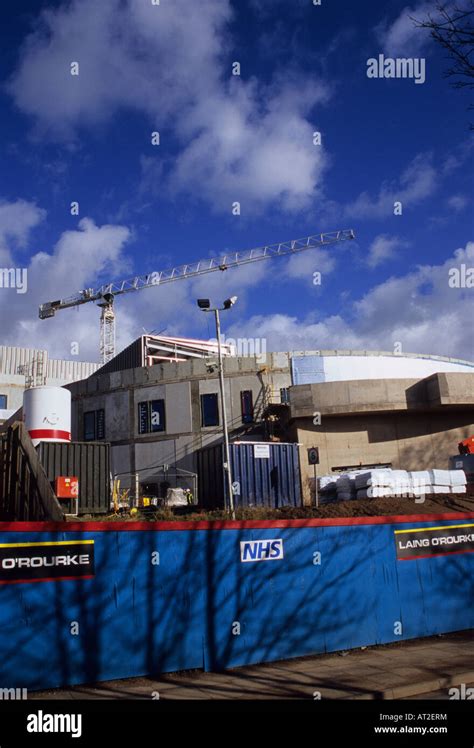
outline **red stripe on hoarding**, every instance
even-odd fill
[[[61,430],[47,429],[33,429],[28,432],[31,439],[59,439],[64,440],[71,441],[71,436],[70,432],[65,431]]]
[[[79,581],[85,579],[93,579],[95,575],[87,575],[83,576],[73,576],[55,577],[45,578],[31,579],[9,580],[4,580],[0,581],[0,585],[6,585],[22,583],[28,583],[47,582],[52,581],[56,582],[61,581],[67,581],[74,580]]]
[[[133,521],[126,522],[117,521],[53,522],[0,522],[0,532],[39,532],[43,531],[64,532],[144,531],[217,530],[264,529],[274,529],[337,526],[347,526],[412,523],[454,520],[474,519],[474,512],[456,513],[404,515],[394,515],[367,517],[347,517],[314,519],[266,520],[250,520],[234,521],[230,520],[208,521],[159,521],[155,522]]]
[[[474,553],[474,550],[467,549],[469,550],[463,550],[447,552],[438,553],[422,555],[415,555],[410,557],[398,558],[397,561],[414,561],[420,559],[439,557],[443,557],[462,554],[469,553]]]

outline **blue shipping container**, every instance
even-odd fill
[[[457,469],[461,469],[465,472],[468,483],[474,483],[474,454],[460,455],[461,454],[449,457],[449,469],[453,470]]]
[[[235,507],[261,507],[278,508],[284,506],[302,506],[298,445],[291,443],[261,442],[235,442],[230,445],[230,455]],[[203,506],[211,508],[228,506],[228,497],[223,474],[223,445],[219,444],[200,451],[198,455],[199,503]]]

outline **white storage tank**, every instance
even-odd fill
[[[65,388],[52,386],[40,386],[25,390],[23,398],[23,414],[26,427],[35,447],[41,442],[71,442],[71,392]]]

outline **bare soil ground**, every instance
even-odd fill
[[[423,501],[412,498],[392,497],[347,501],[324,504],[319,507],[283,507],[279,509],[273,509],[262,507],[238,509],[235,514],[238,520],[251,519],[292,519],[378,516],[389,515],[433,514],[474,512],[474,485],[470,485],[467,494],[428,495]],[[133,517],[127,512],[98,517],[82,516],[81,520],[128,521],[179,521],[220,520],[229,519],[229,514],[222,510],[203,510],[198,507],[168,508],[153,510],[139,510]]]

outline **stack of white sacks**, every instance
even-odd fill
[[[358,475],[365,471],[357,470],[344,473],[322,476],[318,480],[319,490],[322,503],[333,501],[340,501],[357,499],[356,479]]]
[[[434,469],[429,471],[431,482],[430,481],[431,493],[441,493],[464,494],[466,493],[466,489],[467,481],[465,472],[461,469],[451,470],[446,470]],[[445,489],[447,488],[451,489],[448,491]]]
[[[382,469],[362,470],[319,477],[319,489],[322,501],[336,501],[394,496],[422,497],[431,494],[466,494],[466,476],[463,470],[441,470],[437,469],[417,471],[393,470],[389,468]]]
[[[408,471],[387,469],[381,469],[377,470],[371,470],[364,473],[360,474],[356,480],[357,498],[361,499],[368,498],[375,498],[389,496],[403,496],[410,495],[414,489],[414,483]],[[423,484],[419,483],[421,492]]]

